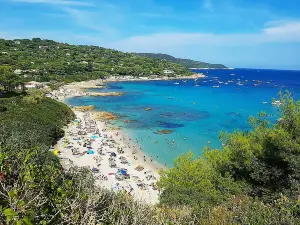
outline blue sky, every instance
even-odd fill
[[[294,0],[161,0],[0,0],[0,37],[10,39],[40,37],[75,44],[91,44],[131,52],[145,52],[166,53],[179,57],[216,63],[222,63],[230,67],[267,68],[290,69],[300,69],[300,0]]]

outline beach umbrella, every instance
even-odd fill
[[[57,156],[59,155],[59,150],[57,149],[53,151],[53,154]]]
[[[92,135],[91,138],[94,139],[99,138],[99,136],[97,135]]]

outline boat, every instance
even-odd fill
[[[212,87],[214,88],[219,88],[221,86],[217,85],[215,86]]]
[[[197,85],[193,85],[196,86],[201,86],[199,84],[195,84]]]
[[[229,75],[234,76],[236,75],[233,73]]]
[[[173,84],[179,85],[179,82],[177,82]]]
[[[273,100],[272,105],[276,106],[280,106],[281,104],[281,102],[277,100],[275,101],[274,102]]]
[[[187,80],[183,80],[184,84],[186,81]]]

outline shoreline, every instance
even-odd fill
[[[95,80],[83,81],[79,82],[75,82],[68,84],[64,85],[57,90],[52,91],[50,96],[48,97],[51,97],[57,100],[65,103],[65,99],[68,98],[72,97],[93,96],[106,97],[108,92],[87,92],[87,89],[100,89],[104,88],[107,83],[114,82],[135,82],[156,81],[177,80],[181,80],[202,79],[207,77],[207,76],[203,74],[199,74],[195,75],[175,77],[166,77],[152,78],[144,77],[134,78],[130,76],[121,76],[117,78],[118,79],[112,77],[108,79],[102,80],[101,79]],[[121,93],[117,93],[119,94],[112,94],[115,95],[121,95]]]
[[[74,112],[79,123],[73,122],[65,129],[65,135],[57,144],[55,149],[60,151],[59,156],[65,169],[68,169],[68,165],[66,165],[66,160],[69,164],[81,167],[88,167],[93,173],[96,180],[96,184],[100,187],[117,192],[122,191],[126,192],[134,198],[139,201],[145,202],[149,204],[155,204],[159,202],[159,196],[160,192],[156,186],[156,182],[159,178],[158,170],[160,169],[159,165],[154,162],[151,163],[147,157],[146,163],[143,160],[143,152],[137,148],[135,144],[132,140],[128,140],[128,136],[119,130],[115,131],[111,131],[109,126],[106,122],[96,121],[94,120],[91,112],[86,112],[74,111]],[[131,178],[124,178],[120,173],[121,170],[125,171]],[[88,133],[78,135],[78,132],[85,130]],[[113,159],[115,166],[110,166],[110,159]],[[122,157],[126,158],[127,163],[122,163]],[[144,167],[141,171],[135,170],[139,167]],[[90,127],[94,128],[94,132],[89,132]],[[86,142],[89,148],[83,147]],[[122,149],[123,153],[118,150]],[[92,153],[88,154],[91,149]],[[91,137],[94,137],[91,142]]]
[[[156,182],[159,178],[158,170],[166,168],[156,160],[155,156],[149,157],[141,148],[135,140],[131,140],[128,134],[122,130],[110,130],[114,126],[108,121],[104,121],[94,120],[93,111],[80,112],[71,108],[81,125],[73,122],[69,124],[65,130],[65,136],[56,144],[56,149],[60,151],[59,156],[63,165],[65,160],[69,161],[74,165],[82,167],[88,166],[92,170],[100,170],[101,176],[97,175],[96,184],[107,189],[117,191],[124,191],[133,196],[137,200],[145,202],[149,204],[155,204],[159,202],[159,198],[160,192],[156,186]],[[113,80],[103,82],[96,80],[83,82],[74,83],[63,86],[57,91],[52,92],[51,97],[67,105],[67,99],[71,97],[82,96],[80,91],[82,86],[99,83],[104,84],[108,82],[116,82]],[[102,139],[101,142],[96,139],[92,141],[91,146],[94,151],[93,156],[86,154],[87,149],[82,146],[84,142],[89,144],[88,138],[96,134],[100,135],[98,140]],[[91,123],[95,123],[96,129],[94,132],[83,135],[78,135],[79,128]],[[126,169],[131,178],[124,181],[116,178],[119,175],[120,169]],[[113,151],[116,155],[115,161],[116,167],[110,167],[109,161],[112,157],[110,155]],[[73,153],[73,147],[79,153],[83,155],[78,158]],[[125,157],[129,163],[122,164],[120,160]],[[123,149],[124,153],[118,151],[119,147]],[[96,163],[101,157],[101,165]],[[144,168],[140,171],[137,171],[136,168]],[[98,153],[102,149],[104,155]],[[72,144],[66,145],[69,141]]]
[[[187,76],[173,77],[165,77],[167,76],[154,78],[145,77],[133,78],[123,77],[123,79],[121,75],[121,77],[112,78],[105,80],[103,80],[103,83],[116,82],[124,82],[139,81],[143,82],[144,81],[158,81],[175,80],[185,80],[196,79],[207,78],[207,76],[201,73],[200,74]]]

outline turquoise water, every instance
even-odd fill
[[[125,96],[117,97],[79,97],[67,99],[67,103],[71,105],[95,105],[97,110],[114,112],[122,117],[114,123],[119,126],[134,139],[138,139],[145,153],[149,156],[158,157],[158,162],[171,166],[176,157],[191,150],[197,155],[201,155],[204,147],[220,148],[221,144],[218,137],[221,130],[231,132],[235,129],[249,130],[248,119],[250,115],[256,116],[261,111],[265,111],[270,114],[269,118],[274,122],[278,117],[277,108],[271,105],[272,98],[278,99],[278,91],[288,88],[294,95],[299,100],[300,86],[300,71],[254,70],[237,69],[239,70],[232,70],[198,71],[204,73],[209,77],[198,81],[190,80],[183,82],[182,80],[174,81],[118,82],[108,84],[105,90],[101,89],[94,91],[118,91],[125,92]],[[172,134],[159,134],[155,131],[164,129],[173,130]],[[134,120],[130,123],[124,123],[123,120]],[[252,85],[259,83],[257,80],[263,81],[257,86]],[[145,108],[151,108],[151,111],[146,111]],[[244,85],[237,85],[240,81]],[[213,88],[219,84],[219,88]],[[226,84],[229,80],[234,81]]]

